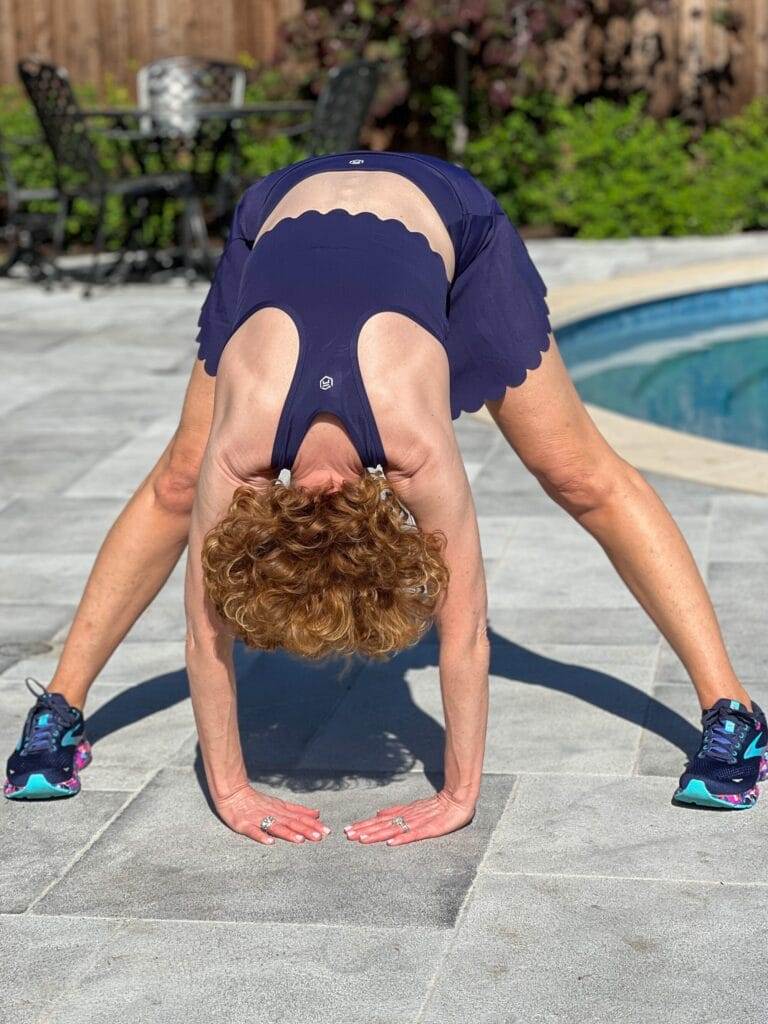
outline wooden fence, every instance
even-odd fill
[[[180,54],[235,60],[244,53],[262,61],[273,57],[280,19],[301,12],[302,0],[0,0],[0,83],[16,82],[16,63],[22,55],[33,53],[67,66],[74,82],[100,83],[107,76],[122,84],[133,85],[137,68],[153,59]]]
[[[680,111],[691,121],[712,122],[737,111],[753,97],[768,94],[768,0],[672,0],[666,9],[652,3],[638,4],[633,14],[605,15],[611,8],[610,0],[591,0],[586,13],[559,37],[548,42],[539,50],[542,83],[565,99],[598,92],[625,94],[641,90],[648,94],[650,110],[658,116]]]
[[[528,54],[532,64],[541,70],[541,84],[566,97],[604,91],[624,93],[640,89],[648,93],[652,110],[660,116],[674,110],[711,122],[738,109],[751,97],[768,93],[768,0],[671,0],[665,14],[659,4],[639,4],[633,16],[610,16],[611,0],[591,0],[587,11],[563,35]],[[262,61],[274,57],[280,21],[302,12],[303,0],[0,0],[0,83],[16,82],[16,60],[31,52],[65,64],[75,82],[99,83],[107,77],[132,86],[137,68],[152,59],[177,54],[235,59],[245,54]]]

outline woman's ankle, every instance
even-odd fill
[[[59,681],[55,676],[47,688],[49,693],[57,693],[64,697],[70,706],[82,712],[83,712],[88,692],[89,687],[60,680]]]

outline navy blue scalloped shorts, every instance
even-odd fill
[[[401,312],[425,328],[444,346],[450,363],[451,417],[479,409],[486,400],[503,398],[506,388],[520,385],[548,347],[550,330],[545,287],[514,227],[489,191],[466,171],[438,159],[414,154],[354,152],[310,159],[272,173],[246,191],[236,209],[230,235],[199,318],[199,355],[208,373],[214,375],[227,340],[256,310],[269,306],[283,309],[295,322],[299,336],[299,359],[277,429],[272,458],[274,469],[290,468],[306,431],[319,412],[331,412],[344,424],[365,466],[387,465],[386,454],[364,388],[357,360],[357,340],[364,323],[379,311]],[[292,187],[313,174],[346,169],[388,171],[403,175],[421,189],[437,210],[451,238],[456,258],[453,281],[447,279],[442,258],[432,250],[425,236],[408,230],[399,220],[383,220],[371,213],[351,214],[337,208],[324,215],[314,210],[280,221],[253,244],[265,219]]]

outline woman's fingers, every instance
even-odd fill
[[[275,822],[270,826],[269,831],[272,836],[286,840],[286,841],[299,844],[305,842],[305,836],[295,828],[286,823],[280,822]]]
[[[264,845],[273,845],[275,841],[272,836],[260,829],[258,825],[254,823],[248,823],[234,830],[238,832],[246,837]]]
[[[321,837],[330,833],[330,828],[318,818],[295,812],[278,811],[274,816],[283,821],[290,821],[299,823],[307,829],[313,832],[317,831],[321,833]]]
[[[309,820],[296,817],[285,819],[285,824],[295,832],[314,842],[318,842],[324,838],[323,828],[315,819]]]
[[[398,825],[394,825],[390,822],[386,822],[364,828],[354,837],[362,844],[367,844],[376,842],[380,842],[401,831]]]
[[[406,845],[413,842],[428,838],[434,838],[445,833],[441,830],[430,829],[427,825],[421,825],[410,829],[406,833],[399,829],[397,834],[391,837],[386,840],[386,845],[391,846],[399,846]]]
[[[349,838],[353,838],[354,834],[358,834],[364,831],[383,824],[391,824],[391,818],[406,811],[410,811],[412,815],[415,811],[415,805],[400,805],[387,810],[377,812],[374,816],[354,822],[350,825],[346,826],[344,830]]]

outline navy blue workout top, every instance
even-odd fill
[[[208,373],[215,374],[226,343],[239,326],[259,308],[279,307],[293,319],[299,334],[299,358],[278,425],[272,455],[274,469],[291,468],[306,431],[320,411],[334,414],[344,425],[365,467],[388,464],[363,383],[357,359],[357,340],[364,323],[379,311],[399,312],[423,326],[445,347],[450,367],[451,415],[478,409],[486,400],[502,398],[506,387],[521,384],[528,370],[538,366],[550,333],[545,288],[518,235],[490,192],[465,170],[435,158],[418,155],[361,151],[309,159],[272,173],[246,191],[236,209],[230,235],[199,319],[199,354]],[[316,174],[339,170],[390,171],[406,177],[422,191],[441,217],[453,244],[456,264],[452,282],[447,279],[444,262],[424,235],[409,231],[400,221],[335,209],[324,215],[314,210],[281,220],[253,245],[263,223],[280,200],[299,182]]]

